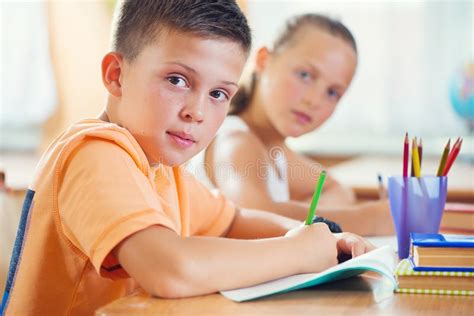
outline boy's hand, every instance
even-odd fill
[[[337,257],[338,253],[337,240],[336,235],[331,233],[327,225],[323,223],[316,223],[311,225],[305,225],[289,230],[285,236],[294,240],[295,247],[301,255],[298,259],[298,262],[301,266],[301,273],[308,273],[319,272],[329,268],[337,264],[338,262]]]
[[[345,233],[334,234],[337,240],[337,248],[339,257],[349,256],[353,258],[361,255],[370,251],[374,250],[376,247],[369,242],[363,238],[357,235],[351,233],[343,232]]]

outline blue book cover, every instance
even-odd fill
[[[411,241],[413,245],[421,247],[444,247],[467,248],[474,248],[474,235],[466,235],[444,234],[415,233],[410,233]]]
[[[407,259],[410,263],[413,270],[414,271],[430,271],[449,272],[474,272],[474,267],[432,267],[418,266],[416,265],[412,256],[411,256]]]

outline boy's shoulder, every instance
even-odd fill
[[[42,156],[38,164],[36,171],[36,175],[41,177],[42,171],[55,169],[59,171],[63,168],[65,164],[79,148],[83,149],[85,144],[95,144],[92,146],[85,146],[89,148],[93,147],[95,149],[102,147],[106,151],[112,147],[126,152],[135,162],[140,169],[148,169],[148,161],[143,151],[138,143],[126,129],[112,123],[102,121],[98,119],[86,119],[77,122],[68,127],[63,133],[56,138]],[[99,156],[103,151],[96,151]]]
[[[113,140],[117,139],[129,140],[127,141],[133,142],[135,141],[133,137],[126,129],[121,127],[116,124],[108,122],[103,121],[98,119],[84,119],[70,125],[61,135],[59,138],[59,141],[69,141],[72,139],[82,139],[86,137],[93,137]]]
[[[97,119],[86,119],[77,122],[70,126],[69,128],[64,134],[62,141],[66,143],[66,146],[76,147],[77,145],[93,141],[102,141],[104,147],[107,142],[109,148],[112,145],[119,147],[128,153],[138,165],[144,166],[148,166],[148,162],[145,154],[136,140],[128,130],[113,123],[107,122]]]

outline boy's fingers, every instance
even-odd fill
[[[338,250],[343,253],[350,254],[352,253],[353,243],[354,241],[352,237],[350,236],[345,236],[342,238],[338,239],[337,244]]]
[[[372,244],[365,240],[355,235],[350,234],[342,235],[343,237],[338,240],[338,247],[339,251],[347,254],[351,254],[353,257],[357,257],[376,248]]]
[[[365,243],[366,252],[368,252],[373,250],[377,248],[378,247],[376,247],[371,243],[369,241],[365,240],[364,244]]]
[[[351,253],[353,258],[361,255],[365,253],[365,248],[366,250],[365,244],[364,242],[360,240],[356,240],[352,245],[352,249]]]

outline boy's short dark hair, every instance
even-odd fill
[[[154,41],[161,30],[165,29],[181,31],[209,38],[225,38],[240,43],[246,54],[250,50],[251,42],[251,34],[246,18],[234,0],[123,0],[118,10],[113,40],[113,49],[129,60],[133,60],[140,53],[144,46]]]

